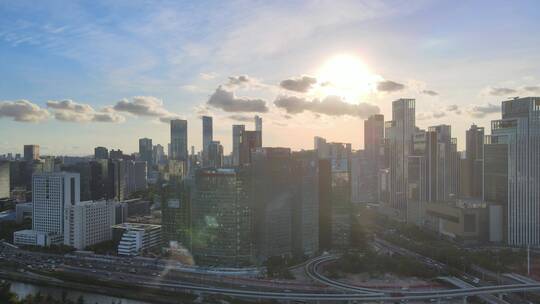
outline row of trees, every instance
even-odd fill
[[[432,278],[438,275],[436,272],[413,258],[401,256],[393,255],[378,254],[370,249],[366,248],[359,252],[350,252],[342,256],[334,263],[326,266],[330,276],[338,277],[340,273],[367,273],[371,275],[378,275],[386,273],[393,273],[398,275],[419,277],[426,278]]]
[[[77,300],[74,301],[69,299],[67,292],[63,292],[60,299],[54,299],[50,294],[44,295],[39,292],[35,294],[26,296],[24,299],[19,299],[11,290],[11,285],[9,282],[1,281],[0,284],[0,303],[5,304],[84,304],[86,303],[83,296],[79,296]],[[121,304],[121,299],[118,303],[113,300],[110,304]]]
[[[383,238],[402,247],[432,258],[458,270],[463,271],[469,271],[472,265],[476,265],[495,272],[509,272],[523,270],[526,266],[526,252],[522,249],[502,249],[498,250],[492,249],[486,250],[479,249],[475,250],[463,248],[435,234],[424,231],[413,225],[402,224],[385,221],[384,227],[392,227],[400,234],[388,233],[384,234]]]

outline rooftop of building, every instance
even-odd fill
[[[76,204],[79,205],[83,206],[90,205],[94,205],[106,203],[113,203],[113,201],[103,199],[101,200],[94,200],[82,201]]]
[[[112,226],[113,229],[117,229],[134,230],[142,230],[147,231],[155,229],[161,228],[161,225],[150,224],[138,223],[121,223],[123,224],[119,224]]]

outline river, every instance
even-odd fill
[[[130,304],[151,304],[150,302],[146,302],[110,296],[94,293],[82,292],[74,290],[30,284],[10,281],[11,285],[11,291],[17,295],[21,299],[30,294],[35,294],[39,292],[43,295],[50,295],[56,299],[61,299],[63,290],[67,292],[67,297],[72,300],[76,301],[81,295],[83,296],[86,304],[109,304],[113,303]]]

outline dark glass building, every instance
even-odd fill
[[[94,158],[97,159],[108,159],[109,157],[109,153],[107,148],[103,147],[99,146],[101,147],[96,147],[94,150]]]
[[[234,266],[236,267],[253,264],[254,260],[252,244],[252,210],[249,205],[249,190],[246,186],[246,179],[244,173],[231,169],[204,169],[196,171],[192,201],[192,253],[197,264]]]

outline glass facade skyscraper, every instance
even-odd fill
[[[540,120],[540,97],[528,97],[502,101],[502,119],[492,121],[491,126],[492,133],[490,139],[491,143],[507,144],[507,190],[507,204],[506,208],[507,238],[508,244],[513,246],[540,245]]]
[[[415,99],[398,99],[392,103],[392,120],[385,123],[385,138],[387,146],[389,174],[388,199],[385,207],[389,207],[398,218],[405,220],[407,212],[407,194],[408,172],[408,157],[411,153],[412,149],[412,138],[415,131]]]
[[[187,144],[188,140],[188,136],[187,129],[188,129],[187,120],[174,119],[170,121],[171,148],[171,152],[170,159],[184,161],[184,162],[188,160],[188,148]]]

